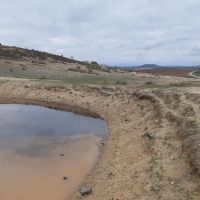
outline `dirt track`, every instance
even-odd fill
[[[82,197],[77,190],[71,199],[101,199],[124,200],[133,199],[144,200],[149,199],[153,200],[158,199],[164,199],[168,200],[175,199],[200,199],[199,184],[199,178],[193,173],[186,156],[182,151],[182,140],[176,136],[176,129],[173,124],[164,118],[161,123],[151,101],[145,98],[139,99],[132,93],[136,91],[130,89],[127,91],[126,87],[109,87],[102,89],[101,86],[83,86],[67,85],[63,88],[55,87],[51,85],[47,87],[46,83],[38,83],[20,79],[16,81],[15,79],[1,79],[0,84],[0,103],[24,103],[37,104],[58,109],[73,111],[82,114],[95,116],[99,116],[107,121],[109,130],[109,136],[100,159],[95,167],[82,186],[91,186],[93,190],[92,194],[87,197]],[[180,114],[181,110],[172,108],[176,103],[174,98],[171,105],[162,100],[162,96],[155,95],[151,90],[140,90],[143,94],[152,95],[159,101],[163,108],[163,116],[167,109],[172,110],[176,113]],[[147,132],[153,134],[151,135],[143,135]]]
[[[181,69],[173,69],[167,68],[169,69],[146,69],[136,70],[136,72],[151,74],[156,75],[170,76],[181,77],[190,77],[190,75],[189,74],[195,70]]]

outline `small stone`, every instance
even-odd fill
[[[154,138],[154,134],[147,132],[142,136],[144,137],[148,137],[149,139],[153,139]]]
[[[111,171],[108,176],[109,177],[114,176],[114,175]]]
[[[84,187],[80,189],[79,192],[80,192],[82,196],[86,196],[90,194],[92,192],[92,188],[90,187]]]
[[[174,183],[174,181],[172,181],[171,184],[172,186]]]
[[[107,142],[102,142],[102,145],[105,145],[106,143]]]
[[[148,134],[149,139],[153,139],[154,137],[155,136],[151,133]]]
[[[175,159],[173,158],[175,157],[171,156],[171,160]]]
[[[64,176],[63,179],[63,180],[67,180],[68,178]]]
[[[64,154],[60,154],[60,156],[64,156]]]

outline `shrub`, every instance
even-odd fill
[[[147,85],[153,85],[155,83],[151,81],[148,81],[144,83]]]
[[[95,65],[99,65],[96,61],[92,61],[91,64]]]
[[[46,79],[46,77],[45,76],[41,76],[40,79]]]
[[[120,85],[124,85],[128,83],[125,81],[117,81],[116,84]]]
[[[23,67],[20,69],[24,70],[27,70],[26,66],[24,65],[20,65]]]

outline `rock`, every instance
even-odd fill
[[[148,136],[149,139],[153,139],[154,137],[155,136],[151,133],[149,133]]]
[[[107,142],[102,142],[102,145],[105,145],[106,143]]]
[[[142,122],[147,121],[150,117],[152,113],[150,112],[148,113],[146,113],[141,119]]]
[[[60,154],[60,156],[64,156],[64,154]]]
[[[143,92],[148,93],[152,90],[149,89],[144,89]]]
[[[25,85],[25,88],[30,88],[30,86],[29,85]]]
[[[92,188],[90,187],[84,187],[80,189],[79,192],[80,192],[82,196],[86,196],[90,194],[92,192]]]
[[[147,132],[143,135],[141,136],[146,137],[150,138],[148,139],[153,139],[154,138],[154,134]]]
[[[108,176],[109,177],[114,176],[114,175],[111,171]]]
[[[63,179],[63,180],[67,180],[68,178],[64,176]]]

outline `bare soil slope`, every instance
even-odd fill
[[[198,94],[191,94],[184,88],[176,90],[142,89],[132,89],[125,86],[109,86],[105,87],[88,85],[89,86],[67,85],[60,87],[54,83],[41,83],[20,79],[1,78],[0,85],[0,103],[25,103],[38,104],[65,110],[71,110],[82,114],[99,116],[107,121],[109,129],[109,136],[100,159],[94,169],[82,185],[92,187],[92,193],[86,197],[81,197],[77,187],[77,191],[70,199],[167,199],[200,199],[198,171],[194,164],[191,166],[188,157],[187,149],[183,149],[183,139],[177,133],[178,129],[177,125],[171,116],[166,114],[170,112],[175,115],[194,121],[199,122],[199,89],[192,88]]]

